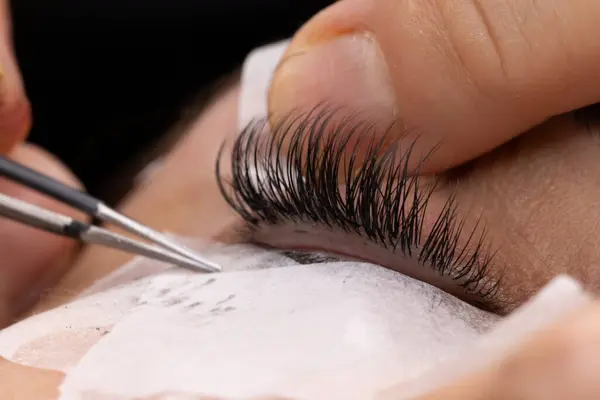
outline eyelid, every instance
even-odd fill
[[[287,223],[318,225],[361,237],[393,253],[398,253],[417,261],[424,267],[432,269],[441,277],[452,280],[469,298],[474,297],[491,303],[498,289],[498,278],[489,273],[492,256],[485,238],[485,228],[477,223],[469,234],[465,230],[465,218],[458,215],[456,202],[451,192],[434,211],[432,196],[438,187],[416,175],[409,175],[407,167],[411,148],[399,159],[396,147],[381,153],[378,142],[373,142],[368,135],[362,135],[373,126],[354,118],[334,118],[337,113],[321,108],[305,115],[290,115],[268,132],[264,121],[255,121],[245,128],[235,141],[231,150],[231,178],[228,182],[221,174],[220,164],[225,146],[221,148],[217,161],[217,179],[223,197],[255,232]],[[355,156],[346,146],[350,139],[354,141],[367,140],[367,163],[357,167]],[[340,174],[344,185],[338,185]]]

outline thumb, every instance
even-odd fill
[[[24,139],[30,128],[31,124],[31,116],[30,107],[23,86],[21,76],[16,63],[12,45],[10,15],[8,0],[0,0],[0,154],[7,154],[16,144]]]
[[[535,0],[466,0],[462,1],[412,0],[341,0],[318,14],[297,33],[273,77],[269,95],[269,114],[277,116],[298,110],[308,112],[323,101],[337,108],[347,108],[387,124],[394,122],[393,135],[408,147],[414,143],[413,153],[423,156],[439,145],[424,167],[423,173],[441,171],[481,155],[551,117],[600,101],[600,80],[597,75],[600,62],[600,2],[584,0],[539,1]]]

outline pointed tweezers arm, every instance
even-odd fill
[[[147,227],[142,224],[115,211],[97,199],[83,192],[68,186],[0,155],[0,175],[40,192],[106,222],[110,223],[159,245],[176,253],[204,265],[204,269],[216,272],[222,270],[219,265],[207,260],[184,247],[172,241],[164,235]]]
[[[117,249],[188,268],[196,271],[201,270],[208,272],[215,272],[188,258],[164,249],[136,241],[122,235],[91,225],[75,220],[67,216],[50,211],[29,203],[0,194],[0,216],[8,218],[39,229],[63,236],[74,238],[90,244],[96,244]]]

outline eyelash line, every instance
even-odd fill
[[[417,259],[421,264],[431,266],[440,276],[450,278],[468,294],[488,301],[494,298],[498,290],[499,279],[489,279],[488,268],[494,255],[486,244],[486,232],[484,228],[476,235],[481,217],[462,246],[458,244],[465,226],[465,219],[458,216],[455,195],[450,195],[427,235],[423,238],[423,224],[429,201],[439,182],[424,187],[418,173],[409,175],[408,166],[414,144],[399,158],[398,142],[381,152],[386,136],[376,142],[373,138],[374,125],[358,121],[357,116],[348,117],[337,123],[332,122],[337,112],[319,107],[306,114],[287,117],[277,121],[270,130],[265,119],[252,121],[234,141],[231,151],[231,179],[226,179],[220,170],[226,143],[221,144],[216,163],[216,178],[223,198],[244,219],[251,230],[256,229],[262,225],[274,225],[285,221],[318,223],[368,238],[383,247]],[[364,165],[357,166],[356,151],[364,138],[369,138]],[[343,167],[345,191],[340,190],[338,176]],[[353,138],[358,138],[352,152],[346,148]]]

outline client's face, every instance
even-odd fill
[[[504,313],[518,306],[555,275],[566,272],[597,292],[600,282],[595,266],[600,250],[594,239],[598,237],[600,209],[595,200],[599,197],[597,153],[600,149],[597,134],[569,116],[555,118],[496,151],[441,177],[412,179],[404,175],[403,160],[392,160],[380,154],[363,168],[354,166],[351,174],[344,170],[351,161],[351,152],[343,152],[345,139],[353,140],[363,131],[359,123],[344,125],[333,141],[320,140],[333,127],[314,118],[293,125],[285,142],[317,150],[315,158],[294,151],[297,147],[270,147],[279,144],[252,130],[236,135],[238,91],[236,87],[220,95],[202,114],[167,157],[163,165],[120,206],[121,211],[155,228],[205,240],[258,243],[267,247],[331,253],[335,256],[372,262],[424,281],[478,306]],[[40,312],[68,302],[92,283],[127,262],[129,255],[99,247],[86,248],[65,279],[39,303],[34,312]],[[26,367],[14,366],[13,373],[30,376],[55,388],[63,379],[63,375],[36,371],[19,371]],[[273,164],[273,156],[278,153],[286,163]],[[232,138],[229,145],[219,154],[221,143]],[[219,156],[221,168],[217,179],[215,165]],[[379,296],[386,301],[373,303],[383,307],[390,298]],[[295,167],[305,175],[300,179],[295,173]],[[310,137],[309,142],[298,143],[301,137]],[[34,392],[27,398],[38,398],[39,392]],[[464,316],[451,315],[458,320]]]
[[[236,144],[235,165],[231,164],[231,146],[225,147],[221,156],[221,180],[227,197],[241,214],[242,219],[224,199],[216,179],[215,166],[221,144],[236,132],[237,92],[236,87],[218,98],[192,126],[161,167],[146,184],[135,191],[121,207],[124,212],[156,228],[204,239],[218,238],[229,241],[250,241],[269,246],[322,252],[376,263],[425,281],[482,307],[504,312],[512,310],[558,273],[569,273],[594,290],[600,289],[596,263],[600,255],[596,240],[600,233],[600,208],[596,201],[600,196],[598,155],[600,143],[596,132],[570,116],[557,117],[496,151],[447,174],[433,188],[431,179],[412,180],[403,175],[402,160],[384,163],[380,159],[366,169],[355,168],[350,180],[340,169],[348,164],[349,154],[333,152],[343,148],[337,141],[318,140],[319,131],[330,128],[312,118],[289,134],[307,137],[308,127],[312,128],[314,143],[330,156],[312,158],[279,149],[287,163],[272,169],[262,156],[272,143],[245,132]],[[86,250],[71,272],[54,293],[42,301],[38,310],[54,306],[126,261],[127,255],[102,248],[91,248]],[[297,180],[288,174],[294,165],[304,170],[308,163],[319,173]],[[360,134],[361,130],[349,123],[337,138]],[[260,178],[250,170],[256,166],[266,173]],[[342,176],[342,186],[334,184]]]

